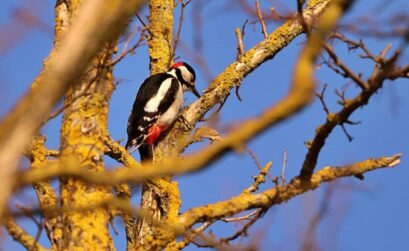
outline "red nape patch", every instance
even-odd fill
[[[171,67],[172,68],[176,68],[184,65],[184,63],[182,62],[178,62],[174,63]]]
[[[149,135],[146,140],[146,144],[150,145],[151,144],[155,142],[159,137],[163,129],[162,127],[156,124],[154,124],[154,125],[150,127],[148,131],[148,135]]]

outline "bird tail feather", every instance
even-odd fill
[[[141,160],[141,162],[152,162],[153,156],[153,144],[148,145],[144,144],[138,148],[140,154]]]

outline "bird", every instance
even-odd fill
[[[141,85],[137,93],[128,121],[127,129],[128,139],[125,146],[126,150],[130,150],[133,146],[131,153],[137,149],[140,151],[141,161],[152,160],[153,148],[158,139],[167,128],[177,119],[184,100],[183,93],[189,91],[200,99],[200,94],[195,86],[196,75],[194,70],[187,62],[177,62],[172,65],[168,71],[151,75]]]

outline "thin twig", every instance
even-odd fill
[[[202,225],[195,229],[191,230],[191,233],[186,233],[185,236],[186,236],[183,240],[178,243],[177,242],[176,250],[181,250],[191,243],[194,243],[196,246],[196,244],[194,240],[196,236],[200,234],[215,222],[216,221],[206,221],[208,222],[204,222]]]
[[[246,19],[242,26],[241,33],[241,37],[243,38],[245,34],[245,30],[247,23],[248,25],[249,20],[247,19]]]
[[[281,178],[280,186],[285,183],[285,173],[287,162],[287,150],[285,149],[284,151],[283,164],[280,178]]]
[[[237,48],[238,52],[236,58],[236,60],[240,62],[242,57],[244,54],[245,53],[243,41],[242,41],[245,34],[245,29],[247,22],[248,24],[248,20],[247,18],[242,27],[240,32],[240,29],[238,28],[237,27],[235,31],[238,42],[238,44]],[[239,91],[241,84],[239,83],[237,83],[235,89],[235,94],[239,101],[242,101]]]
[[[147,27],[146,23],[145,23],[138,13],[135,13],[135,15],[137,18],[141,23],[144,27]]]
[[[344,73],[340,73],[343,77],[352,79],[361,89],[363,89],[367,88],[365,82],[350,69],[343,63],[342,62],[336,54],[333,49],[329,44],[325,43],[324,42],[323,47],[334,62],[343,72]]]
[[[215,112],[214,114],[218,114],[224,106],[224,105],[227,100],[227,99],[230,95],[229,93],[220,103],[219,107],[218,108]]]
[[[342,125],[348,121],[351,122],[349,118],[357,109],[367,105],[370,99],[378,90],[382,88],[385,81],[405,76],[406,72],[405,67],[401,68],[394,67],[401,52],[398,49],[390,58],[384,58],[391,46],[387,45],[382,51],[379,56],[373,56],[362,42],[356,42],[349,40],[342,36],[336,36],[347,43],[362,49],[368,57],[372,59],[376,64],[372,74],[363,86],[368,87],[361,90],[361,92],[352,99],[345,98],[346,87],[341,94],[337,89],[336,93],[341,99],[341,105],[344,107],[338,112],[328,116],[325,123],[317,127],[316,134],[314,138],[309,145],[309,149],[305,158],[301,172],[301,176],[306,177],[312,174],[317,163],[320,152],[324,145],[326,140],[337,125],[340,125],[349,140],[352,140],[352,137]],[[394,73],[396,72],[400,72],[396,75]],[[409,70],[409,64],[407,70]]]
[[[249,221],[238,231],[234,234],[229,237],[225,238],[223,238],[219,241],[222,243],[229,243],[229,242],[234,240],[243,235],[247,235],[247,231],[259,218],[260,220],[261,216],[267,211],[264,209],[259,209],[255,211],[255,214],[253,218],[249,219]]]
[[[337,88],[336,88],[334,93],[341,99],[337,101],[337,103],[343,106],[345,106],[347,99],[345,96],[347,91],[351,84],[350,82],[346,84],[342,87],[341,93]]]
[[[184,0],[181,0],[181,8],[179,20],[179,24],[175,38],[173,43],[170,60],[173,60],[175,56],[176,51],[180,38],[182,28],[184,19],[184,15],[185,7],[192,1],[190,0],[186,1],[188,2],[184,2]],[[170,64],[172,62],[169,62],[169,66]]]
[[[240,61],[242,56],[244,53],[244,47],[242,39],[242,33],[240,29],[241,28],[236,28],[235,31],[236,36],[237,40],[237,53],[236,60]]]
[[[261,165],[256,154],[246,145],[244,145],[243,148],[250,156],[254,161],[256,165],[259,170],[260,171],[261,171],[263,167]],[[274,181],[274,177],[269,173],[267,173],[267,175],[271,181]]]
[[[237,217],[233,217],[224,219],[221,221],[228,222],[232,222],[246,220],[250,220],[252,216],[258,213],[261,209],[256,209],[258,210],[255,210],[243,216]]]
[[[206,243],[207,244],[202,244],[195,242],[193,242],[196,246],[204,248],[207,247],[212,247],[217,249],[220,250],[223,245],[226,244],[236,239],[241,236],[246,235],[248,230],[266,211],[267,210],[263,209],[260,208],[256,210],[245,216],[244,215],[244,219],[249,221],[243,226],[243,227],[230,236],[228,237],[217,239],[214,236],[211,232],[207,235],[203,234],[204,233],[200,234],[200,236]]]
[[[341,127],[349,142],[351,142],[353,139],[354,138],[350,135],[345,127],[344,123],[340,125],[342,126]]]
[[[256,10],[257,8],[257,14],[261,25],[262,31],[263,34],[265,39],[269,38],[268,37],[268,35],[266,27],[262,14],[258,0],[255,0]]]
[[[324,84],[324,86],[321,92],[322,93],[317,93],[315,94],[319,99],[323,107],[323,108],[327,115],[330,114],[329,108],[328,107],[325,102],[324,97],[326,89],[328,85],[329,84]]]
[[[119,55],[108,64],[108,66],[112,66],[116,64],[121,61],[124,57],[130,53],[133,53],[137,48],[141,46],[146,37],[145,34],[145,30],[146,32],[147,28],[140,29],[139,27],[136,27],[132,33],[127,39],[124,44],[122,51]],[[128,46],[130,42],[135,35],[138,31],[141,31],[141,34],[138,40],[131,48],[127,49]]]
[[[45,226],[45,223],[44,222],[42,223],[38,226],[38,228],[34,241],[30,250],[36,250],[36,245],[37,245],[39,240],[41,236],[41,234]]]

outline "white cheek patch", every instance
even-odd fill
[[[193,76],[188,70],[185,66],[182,66],[178,68],[182,71],[181,72],[182,76],[185,81],[189,83],[192,83],[193,81]]]
[[[173,78],[168,78],[162,83],[159,89],[157,94],[148,101],[145,106],[144,109],[146,112],[157,112],[160,102],[161,102],[170,88],[171,87],[172,79]]]

